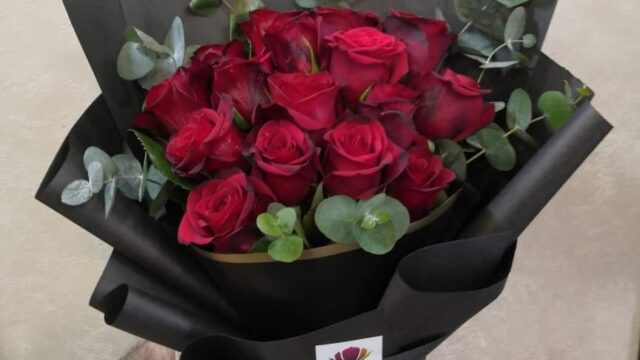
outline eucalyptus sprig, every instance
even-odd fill
[[[256,224],[258,228],[265,236],[255,243],[250,252],[267,252],[274,260],[289,263],[299,259],[306,244],[306,237],[300,221],[299,210],[291,207],[286,207],[279,203],[273,203],[269,205],[267,212],[259,215],[256,220]]]

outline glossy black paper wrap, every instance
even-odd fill
[[[193,17],[186,9],[187,0],[65,0],[66,8],[103,93],[77,122],[53,162],[37,194],[38,199],[115,248],[89,304],[105,314],[107,324],[183,352],[182,359],[263,360],[315,360],[315,346],[383,335],[385,359],[421,360],[457,328],[500,295],[508,276],[516,246],[515,240],[608,132],[611,126],[587,103],[580,107],[570,122],[552,138],[540,125],[533,134],[543,146],[536,152],[516,142],[520,162],[513,172],[500,173],[490,169],[484,160],[471,164],[470,184],[463,185],[458,201],[446,213],[424,229],[403,238],[392,253],[375,257],[358,250],[289,264],[275,263],[225,263],[208,259],[177,243],[174,230],[150,218],[141,204],[119,197],[111,216],[105,220],[102,200],[96,199],[80,207],[67,207],[59,201],[61,190],[71,181],[85,176],[82,156],[87,146],[97,146],[113,154],[120,152],[125,141],[135,150],[137,145],[128,132],[144,97],[136,84],[118,78],[115,59],[123,42],[123,29],[131,24],[161,40],[174,16],[183,17],[188,43],[226,42],[228,18],[222,9],[214,18]],[[511,70],[506,78],[489,76],[495,99],[506,99],[513,88],[524,87],[534,99],[543,91],[563,89],[563,79],[579,86],[579,80],[544,55],[538,56],[533,70]],[[358,2],[357,9],[385,12],[390,6],[429,17],[437,4],[453,20],[452,1],[436,1],[426,4],[413,0],[365,0]],[[537,0],[529,6],[529,30],[538,35],[542,44],[556,1]],[[293,0],[264,1],[271,9],[293,8]],[[469,63],[454,57],[449,66],[470,73]],[[452,21],[455,29],[464,25]]]

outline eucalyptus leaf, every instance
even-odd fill
[[[264,3],[260,0],[237,0],[233,7],[236,14],[246,14],[265,7]]]
[[[566,80],[564,80],[564,93],[567,100],[568,101],[573,101],[573,92],[572,87],[568,81]]]
[[[61,194],[61,201],[65,204],[71,206],[76,206],[81,205],[89,201],[92,197],[94,193],[88,180],[75,180],[69,184],[65,187]]]
[[[154,166],[150,165],[147,175],[146,190],[149,195],[150,199],[155,199],[160,191],[162,186],[167,182],[167,178],[161,174],[159,170]]]
[[[356,219],[362,219],[366,215],[372,213],[376,209],[383,205],[387,197],[385,193],[381,193],[367,199],[359,201],[357,207]]]
[[[316,188],[312,201],[311,209],[313,210],[317,208],[320,203],[324,200],[324,187],[322,182],[321,181]]]
[[[118,169],[117,187],[127,198],[137,200],[139,197],[139,192],[142,176],[142,167],[139,161],[131,154],[119,154],[112,158]]]
[[[522,43],[525,48],[531,48],[535,46],[537,42],[537,39],[535,35],[531,34],[525,34],[522,38]]]
[[[304,247],[304,243],[302,238],[296,235],[293,235],[277,239],[271,242],[268,249],[268,254],[274,259],[281,262],[290,263],[300,258],[302,254]]]
[[[223,2],[220,0],[191,0],[189,4],[190,10],[195,14],[201,16],[210,16],[214,14]]]
[[[490,128],[484,128],[477,132],[468,139],[469,142],[485,150],[485,155],[489,163],[498,170],[503,171],[508,171],[514,168],[516,164],[516,155],[515,151],[507,139],[497,130]]]
[[[538,102],[538,107],[546,117],[546,123],[550,131],[554,133],[556,132],[570,120],[574,112],[572,104],[568,101],[563,93],[558,91],[549,91],[542,94]]]
[[[199,49],[200,49],[201,45],[188,45],[185,50],[185,54],[183,64],[183,66],[189,64],[192,58]]]
[[[482,64],[486,64],[487,60],[487,59],[481,56],[470,54],[463,53],[465,54],[462,54],[466,57],[478,62],[478,63]]]
[[[156,60],[154,67],[147,75],[137,80],[142,88],[148,90],[152,87],[158,84],[166,79],[170,77],[175,73],[179,66],[178,65],[173,57],[168,57],[166,58]]]
[[[473,22],[474,27],[496,39],[502,39],[503,37],[505,25],[504,21],[500,14],[500,10],[501,6],[493,0],[454,0],[454,7],[459,19],[464,23]]]
[[[466,177],[467,164],[465,154],[463,148],[455,141],[445,139],[436,141],[436,149],[439,154],[441,154],[445,166],[454,171],[458,179],[464,181]]]
[[[492,40],[485,35],[479,32],[470,30],[461,34],[458,38],[458,46],[465,52],[471,52],[477,55],[482,55],[486,57],[490,56],[494,49],[494,44]],[[481,62],[485,62],[484,60]]]
[[[522,130],[526,130],[530,125],[532,118],[532,102],[527,92],[522,89],[515,89],[512,93],[509,99],[507,107],[506,121],[509,128],[512,129],[516,127]]]
[[[265,237],[263,237],[254,243],[249,251],[249,253],[266,253],[268,250],[271,243],[271,242],[272,241]]]
[[[169,31],[166,36],[164,44],[171,50],[172,56],[175,61],[176,65],[181,65],[184,63],[185,55],[185,36],[183,22],[179,17],[175,17],[173,21]]]
[[[335,242],[343,244],[355,244],[355,239],[353,236],[353,225],[356,221],[357,207],[356,201],[349,197],[345,196],[334,196],[322,201],[318,207],[315,214],[315,222],[317,227],[326,237]]]
[[[155,197],[154,197],[149,206],[149,216],[156,218],[162,213],[165,206],[170,199],[173,194],[175,190],[175,186],[169,182],[165,182],[161,187],[159,191]]]
[[[171,56],[172,54],[171,50],[168,46],[159,44],[156,40],[142,31],[134,27],[130,26],[125,30],[125,38],[127,41],[137,43],[141,45],[145,48],[150,50],[160,55]]]
[[[310,9],[314,8],[319,5],[319,1],[317,0],[295,0],[295,3],[300,7]]]
[[[531,135],[526,132],[522,130],[519,129],[514,132],[514,135],[525,143],[533,148],[539,148],[539,143]]]
[[[145,76],[154,68],[156,59],[155,53],[146,50],[141,44],[129,41],[125,43],[121,49],[117,58],[117,72],[120,77],[126,80],[136,80]]]
[[[113,180],[106,183],[104,194],[105,218],[107,218],[110,214],[113,208],[115,202],[116,196],[116,189],[115,180]]]
[[[357,224],[354,225],[354,234],[360,247],[367,252],[377,255],[382,255],[391,251],[397,241],[395,237],[396,232],[394,223],[388,222],[387,223],[377,226],[369,230]]]
[[[189,190],[195,185],[187,180],[181,178],[172,171],[172,166],[166,158],[164,146],[159,143],[147,135],[141,132],[133,130],[133,132],[141,143],[146,152],[147,152],[152,163],[163,176],[175,184],[186,190]]]
[[[451,28],[450,25],[444,13],[440,7],[436,6],[434,10],[434,18],[438,20],[443,21],[446,23],[449,30],[450,32]]]
[[[511,47],[512,41],[521,39],[524,33],[527,17],[526,11],[524,7],[516,7],[511,13],[507,21],[505,26],[504,39],[507,44]]]
[[[104,183],[104,172],[100,163],[96,161],[90,163],[87,170],[89,182],[93,193],[95,194],[100,192],[102,190]]]
[[[524,67],[528,67],[529,65],[529,58],[524,54],[515,50],[511,50],[511,54],[514,59],[522,66]]]
[[[483,64],[479,68],[486,69],[505,68],[513,66],[519,64],[519,61],[515,60],[510,60],[512,61],[497,61]]]
[[[494,108],[495,113],[497,113],[505,109],[506,108],[506,104],[503,102],[499,101],[497,102],[493,102]]]
[[[108,180],[112,178],[117,175],[117,168],[111,157],[105,152],[99,148],[92,146],[86,149],[83,156],[84,168],[88,170],[91,163],[93,162],[97,162],[101,164],[103,170],[104,180]]]
[[[282,233],[287,234],[291,234],[294,230],[295,227],[298,220],[298,216],[294,208],[284,208],[277,212],[276,219]]]
[[[265,235],[272,237],[278,237],[283,234],[276,218],[272,215],[268,213],[262,213],[257,217],[256,222],[258,229]]]
[[[149,165],[148,155],[145,151],[145,153],[142,170],[142,176],[138,190],[138,201],[142,201],[143,200],[147,184],[148,177]]]
[[[519,6],[526,3],[530,1],[531,0],[498,0],[498,2],[509,8],[513,8],[514,7]]]

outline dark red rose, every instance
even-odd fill
[[[269,103],[266,86],[266,81],[268,74],[271,70],[269,67],[269,53],[262,56],[249,59],[234,58],[230,59],[216,67],[214,71],[212,102],[217,104],[220,96],[225,94],[230,96],[236,109],[246,121],[252,123],[254,118],[253,116],[257,107],[261,105],[265,105]]]
[[[290,13],[285,13],[275,19],[271,25],[266,30],[264,36],[264,40],[266,48],[273,53],[273,60],[278,71],[288,73],[299,72],[310,73],[312,69],[312,51],[314,55],[318,53],[318,36],[315,21],[308,12],[302,12],[294,16],[290,16]]]
[[[266,122],[258,131],[250,151],[254,156],[254,169],[256,174],[260,176],[274,193],[278,201],[286,205],[297,205],[302,201],[309,191],[311,184],[317,180],[318,168],[318,150],[307,134],[306,134],[293,123],[283,120]]]
[[[336,353],[333,360],[363,360],[368,357],[370,353],[367,349],[363,348],[354,347],[350,347],[338,353]]]
[[[335,106],[338,87],[334,84],[330,75],[324,71],[308,75],[302,73],[286,74],[277,73],[270,76],[268,80],[268,86],[273,102],[287,109],[288,113],[301,128],[308,130],[314,130],[327,129],[333,126],[335,119]]]
[[[349,9],[330,7],[319,7],[314,10],[314,16],[317,24],[318,34],[318,39],[321,40],[336,32],[349,30],[354,28],[363,27],[379,27],[379,18],[374,12],[357,12]]]
[[[214,44],[202,46],[197,50],[192,58],[192,61],[197,61],[203,64],[214,66],[216,66],[231,58],[241,58],[245,57],[244,45],[239,40],[233,40],[226,44]]]
[[[207,80],[199,76],[197,71],[193,71],[189,69],[179,68],[174,75],[159,84],[152,87],[146,95],[145,106],[145,112],[137,117],[135,123],[136,127],[149,130],[163,137],[168,137],[179,130],[187,123],[189,114],[198,109],[210,106],[209,93],[209,87]]]
[[[244,234],[240,236],[241,231],[254,223],[257,214],[256,205],[262,206],[269,201],[275,201],[275,198],[266,185],[260,180],[252,177],[248,177],[242,172],[238,170],[228,172],[216,178],[207,181],[197,186],[190,192],[184,216],[179,227],[178,236],[179,242],[186,245],[193,244],[201,245],[214,244],[216,252],[248,252],[256,238]]]
[[[333,195],[346,195],[356,199],[365,199],[375,194],[389,182],[399,175],[402,170],[404,158],[401,149],[388,138],[384,128],[378,120],[362,119],[353,117],[342,122],[324,136],[327,143],[323,160],[324,174],[324,188]]]
[[[175,172],[184,177],[193,177],[203,173],[210,175],[219,170],[239,166],[243,163],[242,147],[244,140],[240,132],[232,124],[232,108],[230,100],[222,101],[217,112],[211,109],[203,108],[189,115],[189,122],[171,138],[166,148],[166,158],[173,164]]]
[[[419,91],[424,91],[419,100],[418,108],[415,113],[414,120],[418,132],[429,139],[452,139],[458,141],[465,139],[474,133],[492,122],[495,115],[495,107],[491,104],[484,101],[483,96],[491,90],[483,90],[475,80],[447,69],[442,75],[432,74],[413,79],[414,85]]]
[[[361,27],[342,32],[335,33],[327,38],[327,45],[329,49],[329,70],[337,84],[343,87],[344,96],[352,102],[356,102],[368,87],[378,83],[396,83],[409,71],[406,45],[392,36],[371,27]]]
[[[439,193],[449,185],[455,178],[454,172],[445,167],[441,158],[437,155],[430,152],[426,146],[415,146],[408,150],[408,163],[404,172],[387,187],[386,194],[401,202],[408,210],[411,216],[411,221],[416,221],[426,216],[433,206]]]
[[[398,84],[376,84],[369,93],[363,103],[362,110],[367,113],[372,111],[379,113],[392,110],[401,112],[411,119],[415,110],[419,93],[411,88]]]
[[[292,18],[301,12],[296,11],[286,12],[280,12],[267,9],[259,9],[252,12],[248,20],[239,24],[239,28],[247,37],[251,43],[254,56],[255,55],[262,55],[266,49],[264,37],[266,31],[274,22],[278,18]]]
[[[421,75],[428,74],[435,70],[449,48],[455,39],[455,35],[449,33],[448,26],[445,21],[425,19],[406,12],[392,11],[385,21],[385,28],[386,32],[405,42],[407,46],[410,68],[412,73]]]

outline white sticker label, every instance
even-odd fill
[[[316,346],[316,360],[383,360],[383,336],[370,338],[325,345],[320,345]]]

